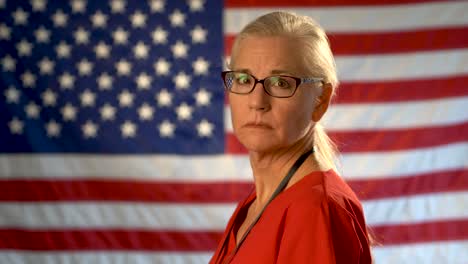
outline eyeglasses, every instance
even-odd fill
[[[248,73],[235,71],[225,71],[221,73],[224,84],[226,90],[236,94],[248,94],[253,91],[257,83],[261,83],[266,93],[272,97],[285,98],[293,96],[296,91],[298,86],[303,83],[314,83],[319,82],[323,83],[323,78],[315,77],[301,78],[284,75],[280,75],[270,76],[260,80]]]

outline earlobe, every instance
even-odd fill
[[[315,99],[317,99],[317,103],[313,113],[312,114],[312,121],[317,122],[321,119],[327,110],[330,103],[331,98],[333,90],[333,86],[329,83],[327,83],[322,86],[322,95],[321,95]]]

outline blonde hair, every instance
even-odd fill
[[[322,77],[325,83],[330,83],[333,89],[332,96],[335,94],[338,83],[335,61],[325,32],[312,18],[288,12],[279,11],[270,13],[259,17],[244,27],[242,31],[237,36],[233,44],[231,58],[228,67],[232,69],[235,62],[235,55],[240,44],[241,40],[249,36],[286,36],[301,42],[304,48],[303,64],[310,75],[316,77]],[[337,147],[328,136],[323,126],[318,122],[314,125],[313,138],[313,143],[316,149],[316,154],[317,160],[322,167],[337,169]]]

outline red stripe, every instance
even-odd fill
[[[456,240],[463,240],[468,239],[468,219],[461,219],[457,220],[436,221],[413,224],[383,225],[370,227],[375,235],[377,241],[384,245],[394,245],[399,244],[443,241]]]
[[[346,82],[341,84],[337,91],[336,103],[370,103],[393,102],[400,102],[418,100],[436,99],[468,95],[468,89],[465,87],[468,82],[468,75],[462,75],[460,76],[453,76],[441,78],[413,80],[401,80],[378,82],[354,82],[356,83]]]
[[[116,230],[112,229],[100,230],[73,230],[69,229],[65,230],[40,230],[2,229],[0,232],[0,249],[35,250],[39,251],[50,250],[124,250],[147,251],[213,251],[221,237],[221,233],[207,231],[201,232],[187,231],[183,232],[169,231],[153,231],[132,229],[130,230]]]
[[[131,181],[79,180],[1,180],[0,185],[0,201],[9,202],[80,201],[104,202],[109,201],[140,202],[188,203],[235,203],[245,198],[253,187],[251,182],[201,183],[140,182]],[[347,181],[362,200],[367,200],[429,193],[452,192],[468,190],[468,170],[449,170],[417,175],[402,175],[397,178],[392,178],[360,180],[353,180]]]
[[[454,27],[452,28],[428,29],[415,31],[393,32],[384,32],[360,33],[356,32],[350,33],[335,33],[331,32],[327,34],[329,38],[334,55],[382,54],[425,51],[463,48],[468,47],[468,27]],[[225,55],[230,56],[235,36],[229,34],[224,37],[225,45]]]
[[[468,191],[468,170],[459,169],[461,170],[440,171],[417,175],[403,175],[396,178],[377,178],[362,180],[350,180],[348,183],[362,201],[367,200],[416,195],[449,192]]]
[[[334,104],[365,103],[401,102],[409,101],[437,99],[452,97],[463,96],[468,96],[468,89],[465,87],[468,82],[468,75],[462,75],[460,76],[454,76],[430,79],[404,80],[373,82],[347,82],[341,83],[337,91],[337,95],[334,100]],[[228,104],[228,97],[226,93],[225,104]]]
[[[359,152],[377,152],[403,150],[426,147],[433,147],[452,143],[468,141],[468,122],[459,124],[435,127],[413,128],[397,129],[389,130],[367,131],[346,131],[344,132],[330,131],[329,134],[333,141],[338,145],[340,152],[344,153]],[[247,154],[248,152],[242,144],[238,140],[233,133],[226,133],[226,152],[232,154]]]
[[[266,7],[300,7],[305,6],[309,7],[346,6],[362,6],[385,5],[406,4],[419,3],[444,2],[439,0],[388,0],[384,1],[372,0],[355,0],[351,1],[347,0],[332,0],[328,1],[314,0],[291,0],[287,1],[281,0],[225,0],[225,7],[232,8],[247,7],[251,8]]]
[[[99,230],[88,229],[84,230],[42,230],[0,229],[0,249],[5,249],[43,251],[53,250],[57,251],[66,250],[100,250],[155,251],[213,251],[221,237],[221,232],[202,231],[198,232],[188,231],[183,232],[169,231],[146,231],[136,229],[126,230],[117,230],[113,229]],[[468,220],[448,220],[446,221],[430,222],[413,224],[383,225],[370,227],[378,242],[384,245],[459,240],[468,239]]]

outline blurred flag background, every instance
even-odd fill
[[[313,17],[327,30],[336,59],[341,83],[337,98],[326,117],[324,124],[341,149],[341,173],[362,200],[367,220],[380,244],[374,248],[375,263],[468,263],[468,87],[468,1],[396,0],[386,1],[360,0],[353,1],[259,0],[124,1],[46,0],[14,1],[0,0],[0,263],[207,263],[235,206],[253,188],[247,153],[233,136],[228,106],[219,76],[236,34],[249,21],[268,11],[288,10]]]

